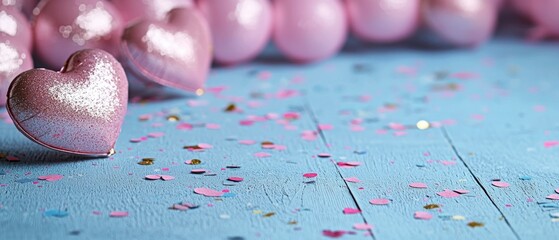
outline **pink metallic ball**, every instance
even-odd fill
[[[10,40],[17,44],[21,45],[31,51],[32,45],[32,32],[31,27],[25,16],[15,8],[2,6],[0,9],[0,40]]]
[[[347,36],[347,18],[342,3],[338,0],[281,0],[273,2],[274,25],[273,30],[273,38],[275,43],[281,52],[288,58],[296,62],[310,62],[325,59],[337,53],[341,48]]]
[[[401,40],[409,36],[415,31],[419,21],[419,14],[420,0],[345,0],[351,29],[357,36],[365,40],[376,42],[389,42]]]
[[[536,23],[540,27],[544,29],[550,33],[555,36],[559,36],[559,0],[532,0],[531,13],[532,18]]]
[[[450,43],[459,46],[473,47],[478,45],[490,38],[496,23],[497,13],[495,1],[477,0],[425,0],[422,5],[422,9],[423,19],[430,28],[441,37]]]
[[[223,64],[236,64],[248,61],[254,58],[260,53],[267,43],[270,37],[272,25],[271,6],[268,0],[199,0],[198,5],[208,21],[212,34],[214,46],[214,59]]]
[[[15,77],[22,72],[33,68],[33,61],[28,49],[24,46],[17,44],[11,40],[3,39],[5,40],[0,41],[0,106],[5,106],[7,99],[7,94],[10,84]]]
[[[73,53],[81,49],[94,48],[102,49],[114,55],[118,55],[118,46],[123,29],[123,25],[120,15],[110,2],[99,0],[49,0],[42,5],[35,20],[34,30],[35,46],[38,54],[44,62],[53,67],[57,68],[63,65],[66,59]]]
[[[140,19],[150,18],[157,19],[163,19],[170,10],[174,8],[185,7],[190,7],[194,5],[193,0],[111,0],[116,9],[120,12],[124,22],[127,24]]]

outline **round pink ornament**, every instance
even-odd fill
[[[347,33],[347,18],[341,1],[337,0],[281,0],[273,2],[273,13],[274,17],[273,38],[275,43],[281,52],[288,58],[296,62],[311,62],[327,58],[337,53],[342,46],[346,38]]]
[[[419,14],[420,0],[345,0],[351,29],[357,36],[365,40],[376,42],[389,42],[401,40],[409,36],[415,31],[419,21]]]
[[[10,84],[15,77],[22,72],[33,68],[33,61],[29,52],[26,47],[16,44],[15,45],[13,40],[7,40],[5,39],[0,41],[0,106],[5,106],[7,99],[7,95]]]
[[[118,54],[118,45],[123,28],[122,20],[119,14],[109,1],[98,0],[47,0],[41,7],[35,20],[34,29],[35,46],[38,54],[44,62],[53,67],[60,67],[72,52],[88,48],[95,48],[102,49],[114,55]]]
[[[124,71],[116,59],[107,52],[96,49],[89,49],[73,53],[60,72],[56,72],[44,69],[35,69],[24,72],[15,78],[9,88],[7,108],[9,114],[18,129],[30,139],[46,147],[59,151],[90,156],[107,156],[115,152],[113,148],[119,134],[127,110],[128,92],[128,85]]]
[[[494,1],[480,0],[424,0],[422,6],[422,11],[423,19],[430,28],[441,37],[453,45],[471,47],[476,46],[484,42],[491,37],[496,21],[497,15],[496,5]]]
[[[192,0],[111,0],[116,9],[120,12],[124,22],[127,24],[137,20],[149,18],[150,19],[162,19],[166,17],[166,15],[171,9],[183,7],[190,7],[194,5]]]
[[[177,8],[170,11],[164,20],[146,19],[130,26],[124,32],[121,45],[121,59],[128,72],[137,79],[148,84],[154,82],[162,85],[199,93],[203,87],[210,67],[211,59],[211,40],[210,31],[203,16],[194,8]]]
[[[0,40],[9,40],[16,44],[22,45],[24,47],[30,51],[32,47],[32,34],[31,27],[27,19],[20,11],[13,7],[0,6]]]
[[[198,5],[208,21],[212,35],[214,47],[214,57],[216,61],[225,64],[235,64],[251,60],[259,54],[265,46],[270,38],[272,23],[271,6],[268,0],[199,0]]]
[[[532,18],[536,23],[537,25],[555,36],[559,36],[559,0],[531,0],[532,5],[530,9]]]

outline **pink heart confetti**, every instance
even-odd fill
[[[343,179],[348,182],[357,183],[361,182],[361,180],[356,177],[348,177]]]
[[[544,142],[544,147],[547,148],[555,147],[559,145],[559,141],[553,140],[555,141],[548,141]]]
[[[344,208],[343,211],[344,214],[356,214],[361,213],[361,210],[354,208]]]
[[[248,145],[252,145],[256,143],[256,141],[252,140],[241,140],[240,139],[239,144]]]
[[[357,230],[370,230],[374,227],[372,225],[365,223],[357,223],[353,225],[353,228]]]
[[[166,134],[162,132],[152,132],[154,133],[150,133],[149,132],[148,137],[155,138],[157,138],[162,137]]]
[[[255,153],[254,156],[260,158],[264,158],[271,157],[271,154],[270,153],[262,152],[257,152],[259,153]]]
[[[219,191],[214,190],[206,188],[195,188],[194,191],[197,195],[198,194],[208,197],[219,197],[223,196],[224,193]]]
[[[413,188],[426,188],[428,187],[427,184],[419,182],[413,182],[415,183],[410,183],[409,186]]]
[[[40,180],[44,180],[50,182],[52,182],[60,180],[63,178],[63,175],[54,174],[54,175],[39,176],[38,179]]]
[[[207,123],[205,126],[207,129],[216,130],[221,128],[222,127],[218,124],[212,123]]]
[[[231,176],[233,177],[229,177],[228,179],[229,181],[238,182],[242,182],[244,179],[241,177]]]
[[[559,194],[550,194],[552,195],[548,195],[546,198],[546,199],[553,200],[559,200]]]
[[[303,174],[303,177],[308,178],[313,178],[317,177],[318,174],[316,173],[307,173]]]
[[[506,188],[510,186],[510,184],[506,182],[502,181],[492,181],[492,185],[496,187],[502,188]]]
[[[166,181],[170,181],[175,179],[175,178],[174,176],[166,175],[162,175],[160,176],[162,180]]]
[[[147,175],[146,174],[145,179],[150,180],[158,180],[162,177],[159,175]]]
[[[437,195],[438,195],[445,198],[452,198],[459,197],[460,195],[460,194],[450,190],[447,189],[441,192],[438,192]]]
[[[197,145],[199,147],[203,149],[209,149],[213,148],[213,146],[209,144],[205,143],[201,143]]]
[[[323,235],[327,237],[334,238],[339,238],[346,234],[348,232],[341,230],[334,231],[330,230],[323,230]]]
[[[426,212],[421,212],[419,211],[414,213],[414,218],[417,219],[424,220],[428,220],[432,219],[433,216],[430,213]]]
[[[369,204],[376,205],[388,205],[390,202],[390,200],[385,198],[376,198],[378,199],[373,199],[369,201],[371,203]]]
[[[196,174],[202,174],[207,172],[207,170],[205,169],[193,169],[192,168],[191,173]]]
[[[109,216],[112,217],[116,217],[118,218],[125,217],[129,216],[129,213],[125,211],[114,211],[110,212]]]

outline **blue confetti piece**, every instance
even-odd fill
[[[226,193],[221,196],[225,198],[235,197],[237,195],[233,193],[228,192],[230,193]]]
[[[19,179],[15,180],[15,182],[22,183],[27,183],[35,181],[37,179],[25,178],[21,178],[23,179]]]
[[[354,151],[354,154],[361,155],[363,155],[367,153],[366,151]]]
[[[416,166],[422,168],[420,167],[425,167],[425,165],[423,164],[416,164]]]
[[[523,176],[518,179],[523,180],[530,180],[533,178],[529,176]]]
[[[53,209],[49,210],[48,210],[43,213],[45,217],[54,217],[61,218],[66,217],[70,214],[66,211]]]

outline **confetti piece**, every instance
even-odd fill
[[[7,156],[5,157],[7,161],[12,162],[17,162],[21,160],[17,157],[13,156]]]
[[[559,193],[559,188],[558,188],[554,190],[556,193]]]
[[[170,181],[175,179],[175,178],[174,176],[166,175],[162,175],[160,176],[162,180],[166,181]]]
[[[369,204],[376,205],[388,205],[390,202],[390,200],[385,198],[376,198],[378,199],[373,199],[369,201],[371,203]]]
[[[198,194],[208,197],[219,197],[223,196],[224,193],[219,191],[214,190],[206,188],[195,188],[194,191],[197,195]]]
[[[154,159],[152,158],[144,158],[139,162],[137,163],[140,165],[153,165],[154,163]]]
[[[419,182],[413,182],[415,183],[410,183],[409,186],[413,188],[426,188],[428,187],[427,184]]]
[[[327,158],[331,157],[331,154],[327,153],[320,153],[316,155],[320,158]]]
[[[318,127],[319,130],[325,131],[334,129],[333,125],[329,124],[319,124]]]
[[[554,140],[552,141],[548,141],[544,142],[544,147],[547,148],[555,147],[559,145],[559,141]]]
[[[207,172],[207,170],[205,169],[192,169],[191,172],[193,174],[202,174]]]
[[[441,207],[437,204],[428,204],[424,206],[425,207],[423,208],[428,210],[440,208]]]
[[[241,177],[237,177],[233,176],[228,178],[229,181],[238,182],[242,182],[244,179]]]
[[[198,165],[202,163],[202,161],[198,159],[193,159],[185,161],[185,164],[192,165]]]
[[[559,200],[559,194],[550,194],[552,195],[548,195],[546,198],[546,199],[553,200]]]
[[[52,175],[40,176],[37,178],[40,180],[44,180],[50,182],[52,182],[57,181],[62,179],[63,177],[62,175],[54,174],[56,175]]]
[[[360,179],[359,179],[356,177],[347,177],[349,178],[344,178],[344,180],[348,182],[357,183],[361,182]]]
[[[441,192],[438,192],[437,195],[438,195],[445,198],[452,198],[459,197],[460,195],[460,194],[450,190],[447,189]]]
[[[518,179],[525,181],[530,180],[533,178],[529,176],[523,176]]]
[[[159,180],[161,176],[159,175],[146,175],[145,178],[147,180]]]
[[[432,215],[430,213],[426,212],[421,212],[419,211],[414,213],[414,217],[415,219],[424,220],[428,220],[432,219]]]
[[[323,230],[323,232],[322,232],[324,236],[332,238],[339,238],[346,234],[347,233],[346,231],[338,230],[334,231],[330,230]]]
[[[159,138],[164,136],[166,134],[162,132],[152,132],[154,133],[150,133],[149,132],[148,137],[155,138]]]
[[[43,215],[47,217],[54,217],[61,218],[66,217],[70,214],[67,211],[52,209],[44,212]]]
[[[344,214],[356,214],[361,213],[361,210],[354,208],[344,208],[343,211]]]
[[[256,143],[256,141],[252,140],[239,140],[239,143],[245,145],[252,145]]]
[[[209,144],[205,143],[202,143],[198,144],[198,148],[199,147],[203,149],[209,149],[213,148],[213,146]]]
[[[307,173],[303,174],[303,177],[308,178],[313,178],[317,177],[318,174],[316,173]]]
[[[492,185],[496,187],[502,188],[506,188],[510,186],[510,184],[506,182],[502,181],[492,181]]]
[[[472,228],[481,227],[485,226],[484,225],[483,223],[479,222],[471,221],[473,222],[469,222],[467,225]]]
[[[351,168],[356,167],[361,165],[361,163],[359,162],[338,162],[336,163],[339,167],[344,168]]]
[[[365,223],[357,223],[353,225],[353,228],[357,230],[370,230],[374,227],[372,225]]]
[[[254,156],[260,158],[266,158],[271,156],[271,154],[264,152],[257,152],[259,153],[255,153]]]
[[[112,217],[117,218],[128,217],[129,215],[129,213],[125,211],[113,211],[111,212],[110,212],[109,216]]]

